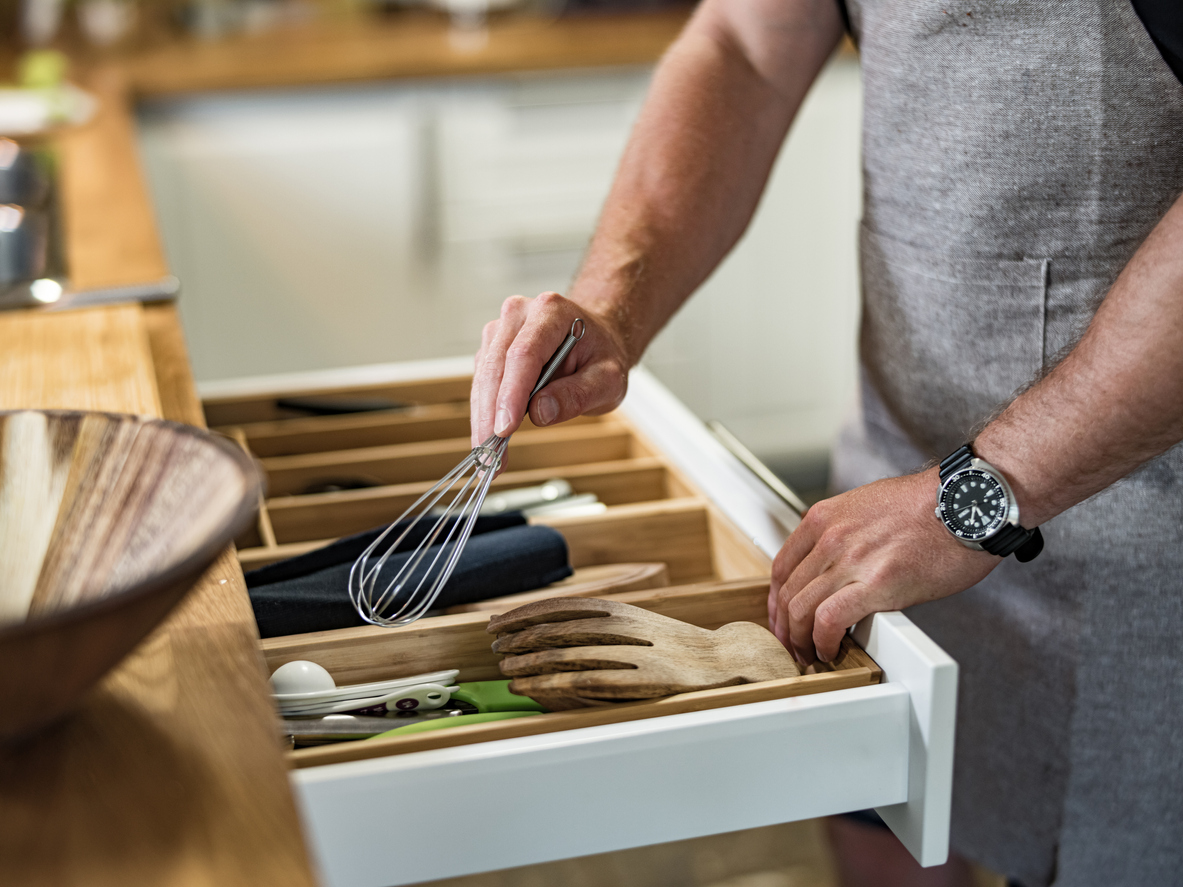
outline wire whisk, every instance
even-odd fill
[[[404,626],[422,617],[434,604],[458,563],[495,475],[501,466],[510,438],[491,435],[417,500],[363,551],[351,567],[348,583],[350,599],[362,619],[371,624],[388,627]],[[527,412],[530,401],[551,379],[586,331],[583,319],[576,319],[563,343],[546,364],[527,401]],[[392,556],[409,552],[392,577],[382,573]],[[395,535],[393,543],[385,541]]]

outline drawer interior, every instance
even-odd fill
[[[470,451],[468,397],[471,380],[468,376],[306,392],[285,392],[205,401],[207,422],[257,458],[267,477],[268,492],[255,525],[238,540],[240,562],[249,570],[323,546],[331,540],[393,521]],[[621,414],[584,418],[551,428],[537,428],[528,421],[511,439],[505,471],[493,482],[492,492],[539,485],[556,477],[567,481],[575,494],[592,494],[607,508],[599,514],[535,516],[529,521],[554,527],[566,538],[574,569],[629,563],[664,563],[669,583],[678,584],[768,575],[769,559],[727,521]],[[391,408],[331,415],[308,415],[306,407],[331,408],[335,400],[344,408],[359,404]]]
[[[397,737],[378,738],[289,751],[293,766],[306,767],[614,723],[863,686],[880,682],[882,670],[847,636],[833,665],[811,666],[810,673],[784,679],[685,693],[654,700],[620,703]],[[458,681],[496,680],[501,676],[486,628],[490,613],[470,613],[427,618],[401,628],[364,627],[262,640],[263,651],[269,671],[291,660],[308,659],[325,667],[339,684],[372,681],[396,675],[459,668]],[[625,592],[602,597],[639,606],[710,630],[734,621],[749,621],[766,626],[767,579],[754,579]]]
[[[469,376],[312,391],[290,391],[205,401],[208,422],[260,460],[270,487],[256,526],[238,541],[240,562],[247,570],[317,548],[338,537],[391,522],[470,450],[468,423]],[[566,538],[575,581],[619,565],[664,565],[653,581],[607,589],[594,596],[620,600],[710,629],[738,620],[765,624],[770,560],[619,412],[544,429],[526,423],[510,442],[507,470],[493,483],[494,491],[537,485],[554,478],[566,479],[576,494],[593,493],[605,507],[597,513],[535,516],[529,522],[554,527]],[[877,683],[881,672],[848,638],[837,663],[794,678],[688,693],[657,700],[616,704],[385,739],[340,743],[291,751],[293,765],[302,767],[629,720]],[[360,627],[266,639],[261,644],[270,671],[293,659],[309,659],[326,667],[340,685],[459,667],[461,682],[501,678],[485,627],[492,610],[426,617],[404,628]],[[307,415],[308,397],[320,408],[334,399],[389,408],[335,415]]]

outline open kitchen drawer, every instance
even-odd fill
[[[422,881],[874,807],[925,866],[944,861],[947,854],[957,665],[899,613],[877,615],[858,625],[833,669],[791,679],[386,739],[297,750],[289,755],[311,845],[329,885],[390,885]],[[576,574],[608,564],[661,561],[668,571],[613,597],[709,628],[740,619],[764,623],[769,563],[798,518],[644,370],[636,370],[624,405],[615,413],[547,429],[525,427],[514,436],[499,489],[565,478],[577,493],[593,492],[608,507],[599,514],[533,517],[565,535]],[[255,530],[239,541],[239,556],[247,570],[393,519],[469,450],[467,400],[470,359],[387,365],[214,383],[202,387],[208,421],[261,458],[271,488]],[[317,660],[342,684],[448,667],[461,669],[460,681],[498,677],[483,612],[430,617],[400,629],[360,628],[264,640],[263,649],[270,670],[291,659]],[[382,399],[411,405],[401,409],[328,416],[305,416],[283,405],[307,396]]]

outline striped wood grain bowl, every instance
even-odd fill
[[[137,416],[65,411],[0,411],[0,676],[0,742],[25,737],[64,715],[168,613],[232,539],[249,524],[257,508],[261,481],[252,460],[233,444],[193,427]]]

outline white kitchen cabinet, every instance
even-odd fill
[[[182,281],[181,311],[197,379],[386,359],[393,354],[414,353],[421,330],[438,322],[423,288],[423,268],[418,259],[423,214],[421,113],[415,96],[389,91],[354,90],[258,96],[214,96],[152,104],[141,111],[141,145],[172,270]]]
[[[484,323],[497,316],[501,301],[510,294],[536,295],[545,290],[565,291],[578,266],[648,84],[648,70],[523,77],[476,85],[456,86],[440,96],[436,106],[434,179],[438,187],[438,299],[452,306],[451,354],[475,349]]]
[[[860,130],[861,83],[857,58],[841,55],[830,62],[805,101],[776,164],[754,220],[737,247],[654,342],[644,363],[699,417],[720,419],[757,455],[778,461],[827,449],[854,400],[858,314],[857,223],[861,210]]]
[[[171,264],[185,287],[180,305],[198,380],[475,352],[481,328],[509,294],[565,290],[578,265],[648,82],[647,69],[509,75],[475,80],[206,95],[147,103],[140,116],[141,143]],[[860,90],[857,60],[840,55],[826,68],[798,117],[754,222],[734,252],[654,343],[645,362],[698,416],[720,418],[758,454],[773,457],[825,450],[853,396],[857,285],[854,232],[859,209],[858,133]]]

